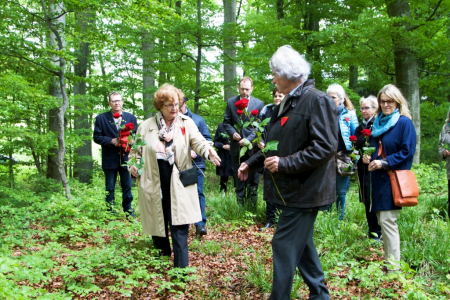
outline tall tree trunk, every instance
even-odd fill
[[[355,91],[356,88],[358,83],[358,67],[354,65],[350,65],[349,68],[349,83],[348,85],[351,90]]]
[[[320,65],[320,49],[314,45],[314,41],[307,44],[307,56],[312,65],[311,72],[317,88],[322,89],[323,80],[322,73],[322,69]],[[319,32],[319,24],[320,18],[318,14],[316,5],[310,3],[307,7],[307,22],[304,24],[308,27],[306,28],[309,32],[309,35],[315,32]]]
[[[75,96],[80,96],[76,98],[74,109],[75,113],[75,130],[79,131],[83,138],[83,144],[75,150],[74,177],[84,183],[90,183],[92,180],[93,166],[92,155],[91,132],[91,125],[89,121],[89,114],[85,109],[90,107],[89,102],[85,97],[86,93],[86,84],[87,70],[89,62],[89,56],[90,54],[88,42],[81,42],[77,55],[77,63],[75,66],[75,75],[79,77],[79,81],[74,84],[73,91]],[[81,13],[77,15],[78,23],[81,33],[83,34],[87,33],[88,29],[91,25],[94,17],[93,13]]]
[[[277,18],[279,20],[285,19],[284,18],[284,0],[277,0],[276,4]]]
[[[409,0],[386,0],[387,12],[390,18],[399,18],[394,23],[395,31],[392,31],[392,39],[394,46],[394,55],[396,79],[396,84],[410,104],[413,121],[415,127],[417,143],[413,162],[418,164],[420,161],[420,137],[421,133],[420,126],[420,103],[418,77],[418,63],[414,52],[412,51],[408,41],[409,33],[412,27],[408,20],[405,20],[404,17],[411,17]]]
[[[223,0],[224,6],[224,101],[226,101],[230,98],[236,95],[236,81],[235,83],[236,75],[236,41],[235,43],[236,36],[235,32],[236,18],[236,0]]]
[[[153,63],[152,58],[154,46],[154,42],[153,38],[151,34],[147,29],[143,29],[142,46],[143,70],[143,109],[145,114],[144,118],[147,119],[155,115],[151,111],[153,107],[153,91],[155,87],[155,71],[153,67]]]
[[[69,103],[69,101],[65,85],[65,71],[66,65],[65,58],[62,56],[55,56],[53,63],[59,70],[53,73],[58,76],[59,87],[62,98],[62,103],[54,112],[54,118],[51,122],[55,122],[58,141],[57,158],[57,169],[60,176],[58,180],[62,181],[67,199],[71,199],[70,193],[70,189],[64,166],[64,158],[66,149],[64,137],[65,121],[64,117]],[[41,5],[44,12],[44,17],[48,27],[51,32],[50,37],[50,44],[59,51],[63,51],[65,48],[65,41],[63,36],[64,32],[65,18],[65,14],[63,13],[65,10],[63,3],[55,4],[50,4],[50,8],[48,13],[43,0],[41,0]]]
[[[199,114],[199,110],[200,88],[200,75],[201,71],[202,49],[202,35],[201,28],[202,24],[201,15],[201,0],[197,0],[197,24],[198,28],[197,37],[197,49],[196,70],[196,83],[194,99],[195,102],[194,111],[195,114]]]

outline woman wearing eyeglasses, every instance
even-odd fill
[[[349,139],[349,137],[355,134],[355,130],[359,125],[354,108],[345,91],[341,85],[337,84],[332,84],[327,88],[327,93],[334,101],[336,105],[338,129],[338,147],[337,149],[338,155],[343,152],[350,155],[352,144]],[[339,216],[339,220],[343,220],[345,212],[346,194],[349,188],[350,176],[343,177],[336,174],[336,206]]]
[[[379,106],[372,128],[372,134],[369,140],[371,147],[375,147],[376,149],[372,156],[364,155],[363,162],[368,165],[368,171],[370,171],[371,187],[371,194],[372,206],[370,211],[376,213],[381,229],[383,240],[383,244],[385,255],[385,259],[391,263],[394,268],[398,268],[400,259],[400,239],[398,227],[396,222],[401,208],[395,205],[393,200],[390,179],[387,170],[410,170],[411,168],[416,146],[416,134],[415,129],[411,120],[412,118],[408,107],[408,103],[398,88],[390,83],[382,88],[377,97]],[[381,149],[379,145],[380,140],[386,157],[382,159]]]
[[[220,159],[211,145],[202,135],[192,119],[179,113],[179,107],[183,102],[184,94],[177,88],[169,84],[164,84],[155,92],[153,105],[158,111],[157,115],[146,120],[139,126],[137,133],[147,144],[131,150],[130,157],[136,158],[137,164],[144,162],[143,173],[139,175],[137,165],[129,166],[132,176],[137,178],[139,193],[139,210],[144,233],[152,236],[154,246],[160,251],[160,255],[171,257],[171,249],[168,234],[169,225],[173,244],[174,260],[174,267],[185,268],[188,264],[188,246],[187,241],[190,223],[195,223],[202,220],[196,183],[184,187],[180,180],[178,168],[183,171],[192,168],[190,149],[192,148],[196,153],[209,160],[216,166],[220,165]]]
[[[358,169],[359,189],[359,199],[362,204],[364,202],[366,218],[368,226],[368,237],[375,240],[380,240],[381,232],[381,228],[378,222],[376,214],[370,211],[370,180],[369,176],[368,165],[363,163],[361,158],[357,163]],[[355,143],[355,148],[361,151],[365,145],[366,139],[361,133],[362,130],[367,129],[371,130],[375,119],[378,106],[377,97],[371,95],[366,98],[360,98],[360,109],[363,119],[362,123],[356,128],[355,133],[357,140]]]

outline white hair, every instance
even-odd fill
[[[340,85],[335,83],[330,85],[327,90],[327,94],[332,93],[336,93],[341,101],[341,103],[345,101],[345,93],[346,95],[344,88]]]
[[[288,45],[286,45],[279,48],[273,55],[269,62],[270,67],[272,72],[283,78],[296,82],[301,81],[305,81],[308,77],[311,69],[310,65],[304,58],[301,54]]]
[[[378,108],[378,103],[377,99],[374,95],[370,95],[366,98],[362,97],[359,102],[361,107],[363,103],[369,103],[369,105],[375,109],[375,112]]]

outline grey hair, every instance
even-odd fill
[[[346,95],[344,88],[340,85],[335,83],[330,85],[327,90],[327,94],[332,93],[336,93],[341,101],[341,103],[345,101],[345,93]]]
[[[108,99],[109,97],[109,101],[111,101],[111,97],[116,95],[120,95],[123,101],[123,95],[122,97],[121,93],[114,91],[113,91],[109,94]]]
[[[304,58],[301,54],[288,45],[286,45],[279,48],[273,55],[269,62],[270,67],[272,72],[276,74],[281,77],[294,82],[304,81],[308,78],[311,69],[310,65]]]
[[[376,111],[378,108],[378,103],[377,99],[374,95],[370,95],[366,98],[362,97],[359,102],[360,106],[364,103],[362,102],[368,102]]]

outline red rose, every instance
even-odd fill
[[[130,131],[125,130],[121,130],[120,133],[120,137],[126,137],[130,135]]]
[[[240,115],[244,114],[243,113],[243,110],[239,110],[241,109],[237,110],[237,114]]]
[[[358,138],[354,135],[353,135],[349,137],[349,139],[351,142],[355,142],[357,139]]]
[[[350,118],[346,117],[348,118],[345,118],[346,122],[349,122]]]
[[[369,129],[365,129],[361,131],[361,133],[364,137],[368,137],[371,136],[371,130]]]
[[[239,109],[237,110],[242,110],[246,108],[247,107],[248,107],[249,100],[245,98],[244,98],[240,100],[235,103],[235,106]]]
[[[134,124],[130,122],[131,123],[128,123],[126,124],[124,129],[130,131],[134,130],[135,129],[135,125]]]
[[[256,109],[255,109],[251,111],[251,114],[255,116],[259,115],[258,114],[258,110]]]
[[[115,113],[114,112],[113,117],[117,119],[121,117],[121,114],[119,113]]]

